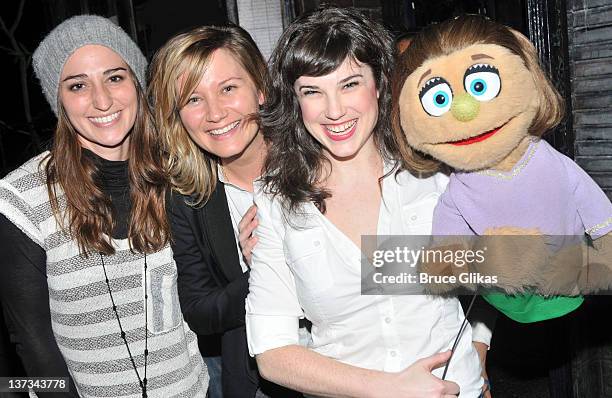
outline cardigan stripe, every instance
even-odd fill
[[[0,181],[0,212],[45,250],[52,327],[56,341],[81,396],[90,397],[140,397],[142,393],[115,317],[102,266],[103,259],[119,317],[139,373],[143,378],[145,335],[148,340],[147,378],[148,384],[147,392],[150,397],[205,397],[208,381],[208,375],[197,345],[196,337],[183,320],[178,299],[176,266],[169,246],[146,257],[148,268],[144,273],[144,255],[130,251],[128,239],[112,240],[117,252],[111,256],[91,254],[87,257],[80,255],[76,241],[60,229],[52,212],[42,169],[48,151],[32,159]],[[58,190],[60,210],[65,209],[65,198]],[[147,300],[147,329],[145,329],[145,300]]]

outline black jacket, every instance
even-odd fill
[[[211,335],[221,334],[222,374],[224,396],[228,398],[237,397],[253,397],[258,387],[258,376],[254,359],[249,356],[247,347],[245,327],[245,299],[248,292],[248,273],[243,273],[240,265],[233,228],[223,184],[218,181],[215,191],[204,206],[196,207],[189,206],[185,201],[188,197],[174,193],[169,201],[168,212],[172,230],[172,246],[178,270],[178,289],[181,307],[185,319],[193,331],[198,334],[201,351],[207,351],[210,347],[205,346],[213,340]]]

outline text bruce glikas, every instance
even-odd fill
[[[414,250],[407,247],[395,247],[394,249],[376,250],[372,252],[371,264],[379,270],[386,265],[406,265],[411,268],[427,264],[445,264],[460,268],[467,266],[477,266],[485,262],[485,255],[486,247],[478,250],[458,249],[446,249],[434,248],[428,249],[424,247]],[[401,272],[397,274],[383,274],[383,272],[376,272],[372,274],[372,279],[375,284],[497,284],[498,276],[483,275],[478,272],[462,272],[457,275],[430,275],[425,272],[420,272],[416,274],[409,272]]]
[[[386,263],[405,264],[411,267],[416,267],[419,263],[423,264],[428,263],[451,263],[455,266],[462,267],[467,264],[474,263],[480,264],[485,261],[484,252],[486,248],[478,250],[455,250],[427,249],[423,247],[417,250],[413,250],[406,247],[397,247],[392,250],[377,250],[373,251],[372,260],[372,265],[378,268],[382,267]]]

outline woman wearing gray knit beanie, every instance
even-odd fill
[[[52,148],[30,160],[0,181],[0,286],[0,297],[12,336],[29,376],[70,376],[74,383],[72,395],[138,397],[205,396],[209,379],[194,335],[184,323],[178,302],[176,267],[169,244],[170,231],[165,213],[165,201],[168,185],[152,117],[144,94],[146,59],[127,34],[108,19],[96,16],[75,16],[58,25],[40,44],[33,57],[34,70],[47,99],[58,119]],[[51,359],[55,367],[46,366],[39,358]]]

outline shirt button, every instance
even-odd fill
[[[391,323],[392,319],[390,317],[386,317],[385,320],[385,321],[387,324]]]
[[[395,357],[396,355],[396,351],[390,351],[390,353],[391,357]]]
[[[316,240],[318,241],[315,241],[313,242],[314,246],[318,247],[319,245],[320,247],[320,241]]]
[[[410,221],[416,221],[417,220],[417,216],[416,215],[412,215],[410,219],[412,220]]]

